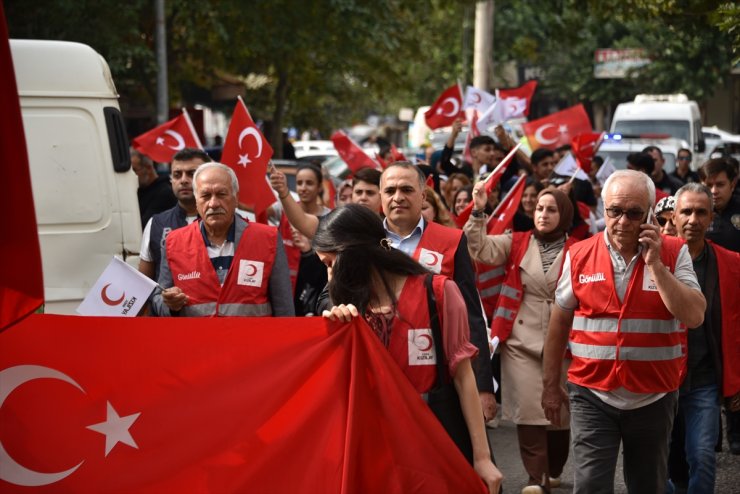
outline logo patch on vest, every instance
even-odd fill
[[[643,285],[642,287],[643,291],[658,291],[657,286],[651,276],[649,269],[648,269],[646,265],[643,269]]]
[[[579,284],[595,283],[594,282],[606,281],[605,274],[600,272],[601,273],[587,274],[579,274]]]
[[[264,266],[264,263],[260,261],[246,260],[240,260],[237,282],[238,285],[260,287],[262,286]]]
[[[421,248],[419,258],[419,263],[437,275],[441,273],[443,259],[444,257],[441,253],[434,251]]]
[[[427,365],[436,365],[436,356],[433,337],[432,336],[432,330],[428,328],[422,329],[412,329],[408,330],[408,354],[410,366]]]

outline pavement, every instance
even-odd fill
[[[520,458],[515,425],[508,421],[501,420],[498,428],[494,429],[487,428],[489,439],[492,446],[497,465],[504,475],[503,489],[505,494],[519,494],[522,488],[527,484],[528,476],[525,471]],[[730,455],[729,446],[725,437],[723,445],[723,451],[717,454],[717,471],[715,493],[720,494],[740,494],[740,456]],[[560,487],[552,489],[552,494],[569,494],[573,492],[573,478],[574,474],[571,449],[571,456],[565,466],[561,479],[562,483]],[[628,494],[622,475],[621,454],[618,462],[614,494]]]

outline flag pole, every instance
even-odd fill
[[[497,173],[501,168],[508,165],[508,163],[516,153],[522,144],[521,142],[516,144],[516,145],[506,156],[500,163],[486,178],[483,183],[488,183]]]
[[[203,146],[195,129],[188,112],[186,108],[182,106],[182,112],[185,117],[186,121],[191,132],[199,148],[199,149],[203,150]]]
[[[488,219],[487,224],[490,224],[493,218],[497,218],[500,213],[500,210],[502,206],[506,201],[510,195],[514,192],[516,188],[522,180],[526,180],[527,175],[521,175],[519,178],[511,188],[504,198],[500,201],[496,208]]]

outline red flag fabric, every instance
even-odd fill
[[[490,195],[495,187],[499,182],[520,146],[522,144],[517,144],[498,165],[497,168],[492,171],[490,176],[486,178],[486,192]],[[463,228],[463,227],[469,218],[474,205],[474,201],[471,201],[459,215],[454,217],[455,222],[459,228]]]
[[[275,197],[266,177],[268,164],[273,154],[273,149],[257,127],[251,117],[243,101],[239,99],[236,104],[224,143],[221,161],[233,169],[239,181],[239,202],[252,207],[257,216],[276,201]]]
[[[470,144],[473,138],[480,135],[480,131],[478,128],[478,118],[477,111],[474,111],[471,120],[466,138],[463,154],[463,159],[469,163],[472,163],[472,159],[473,160],[470,148]]]
[[[543,118],[523,124],[522,128],[528,140],[532,150],[542,147],[554,149],[562,145],[571,143],[572,138],[579,134],[592,131],[591,123],[583,105],[577,105],[549,115]]]
[[[588,173],[591,168],[591,162],[596,153],[604,135],[604,132],[585,132],[574,137],[571,142],[572,148],[572,152],[581,169]]]
[[[394,145],[396,144],[391,144],[391,148],[390,148],[393,161],[405,161],[403,162],[409,161],[405,155]]]
[[[333,492],[337,493],[484,492],[486,488],[364,320],[337,326],[316,318],[228,318],[111,318],[33,315],[0,334],[0,413],[3,459],[0,488],[4,492],[27,492],[30,485],[40,492],[196,492]]]
[[[156,162],[165,163],[170,162],[175,154],[186,147],[201,148],[200,142],[194,131],[192,126],[188,120],[187,114],[183,112],[182,114],[167,122],[133,139],[132,146],[138,151],[148,156]]]
[[[524,116],[528,116],[532,98],[537,86],[537,80],[530,80],[521,86],[516,88],[507,88],[498,90],[498,94],[499,98],[521,98],[526,100],[526,108],[523,113]]]
[[[340,130],[332,134],[331,139],[338,153],[342,159],[348,166],[352,172],[356,172],[361,169],[366,167],[378,169],[378,164],[363,151],[347,134]]]
[[[389,164],[389,163],[384,160],[381,155],[376,153],[375,158],[375,159],[380,165],[383,170],[387,168]]]
[[[496,235],[503,234],[507,229],[511,228],[515,214],[519,206],[525,188],[526,176],[521,176],[507,194],[505,198],[501,201],[494,212],[488,220],[487,231],[488,235]]]
[[[0,169],[5,185],[3,193],[6,205],[10,207],[11,214],[6,214],[4,220],[5,235],[0,243],[0,306],[0,330],[9,326],[38,308],[44,300],[41,259],[26,143],[18,95],[3,9],[0,4],[0,73],[4,74],[0,79],[0,108],[4,109],[0,114]]]
[[[463,100],[459,85],[455,84],[444,91],[430,108],[425,113],[425,120],[427,125],[430,129],[451,126],[457,118],[464,118]]]

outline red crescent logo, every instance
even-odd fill
[[[247,268],[251,268],[252,271],[250,272],[245,272],[246,275],[252,277],[250,276],[254,276],[257,272],[257,267],[253,264],[247,264],[246,266]]]
[[[113,300],[107,296],[107,290],[111,283],[109,283],[103,287],[100,293],[102,299],[104,303],[111,306],[115,306],[120,304],[124,301],[125,297],[125,291],[118,300]]]
[[[430,351],[433,346],[433,339],[431,335],[425,334],[421,334],[423,335],[418,335],[418,339],[419,338],[425,339],[427,343],[426,346],[422,347],[418,345],[416,346],[422,351]]]
[[[481,95],[478,93],[474,93],[473,96],[473,100],[476,104],[481,102]]]
[[[429,266],[433,266],[437,264],[439,261],[437,254],[431,252],[427,252],[427,253],[431,258],[432,259],[431,262],[430,262],[425,263]]]

